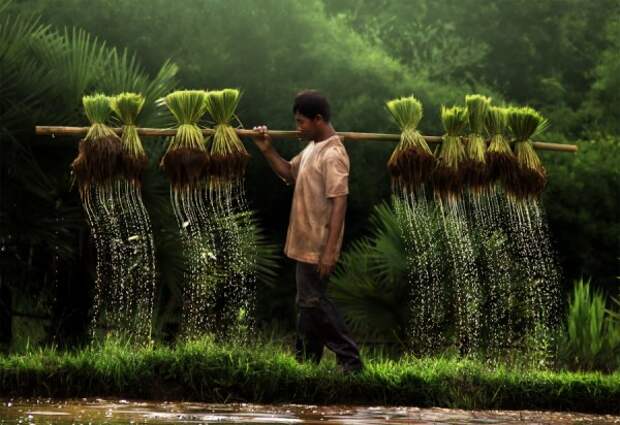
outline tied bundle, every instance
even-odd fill
[[[488,171],[486,159],[486,145],[483,134],[485,126],[485,120],[490,104],[490,98],[479,95],[466,95],[466,102],[467,113],[470,130],[465,146],[465,159],[463,163],[462,174],[464,182],[474,193],[478,193],[484,189],[488,183]]]
[[[206,91],[200,90],[180,90],[166,96],[164,102],[178,123],[176,134],[171,139],[168,148],[161,161],[161,165],[170,180],[173,187],[177,189],[195,185],[206,176],[209,163],[208,152],[204,137],[198,123],[206,111]]]
[[[415,97],[411,96],[392,100],[385,104],[392,118],[401,129],[400,141],[391,155],[388,162],[388,168],[394,182],[401,190],[416,191],[420,186],[428,181],[435,166],[435,158],[426,141],[417,128],[423,114],[422,104]]]
[[[141,141],[137,129],[137,118],[141,111],[145,102],[145,98],[141,94],[125,92],[113,97],[110,104],[112,110],[115,115],[122,124],[122,133],[121,137],[122,149],[122,167],[124,176],[133,183],[139,184],[141,176],[147,166],[148,161]]]
[[[486,115],[485,124],[487,131],[491,138],[489,146],[487,150],[487,164],[489,172],[489,179],[491,183],[504,182],[513,179],[517,168],[517,161],[506,136],[508,121],[508,109],[500,107],[490,107]]]
[[[209,174],[211,178],[210,183],[214,185],[230,183],[243,177],[250,156],[231,124],[232,120],[237,118],[235,112],[241,97],[240,91],[236,89],[226,89],[217,91],[208,91],[206,98],[206,109],[213,120],[215,132],[212,137],[210,156]]]
[[[110,120],[111,113],[110,98],[102,94],[85,95],[82,100],[85,114],[91,124],[86,135],[79,143],[78,155],[71,165],[80,187],[80,191],[83,195],[92,184],[105,186],[122,173],[122,151],[121,140],[112,129],[106,123]]]
[[[514,107],[509,109],[508,114],[508,125],[515,138],[514,152],[516,157],[517,163],[516,171],[510,179],[506,183],[506,189],[509,194],[518,200],[524,200],[536,198],[541,194],[546,184],[546,172],[538,155],[534,150],[531,139],[539,135],[547,129],[548,125],[548,121],[538,112],[532,108],[528,107]]]
[[[443,137],[443,142],[439,150],[437,166],[433,175],[433,185],[436,194],[445,199],[453,199],[457,197],[461,190],[463,179],[463,174],[462,167],[465,156],[465,147],[461,141],[468,123],[467,108],[456,106],[448,108],[442,105],[441,112],[441,119],[446,133]]]

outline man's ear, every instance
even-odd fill
[[[314,120],[314,124],[320,124],[321,122],[325,123],[325,121],[322,115],[320,114],[318,114],[314,117],[313,122]]]

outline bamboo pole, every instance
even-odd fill
[[[368,141],[393,141],[395,142],[400,140],[400,134],[378,133],[346,132],[336,132],[345,140]],[[44,126],[43,126],[36,126],[36,135],[50,135],[54,138],[56,135],[71,136],[85,136],[89,127]],[[551,143],[543,142],[533,142],[533,147],[538,150],[561,152],[569,152],[573,153],[577,151],[577,146],[570,144]],[[138,128],[138,134],[145,137],[158,136],[174,136],[176,133],[176,129],[142,128]],[[269,130],[268,133],[273,139],[298,139],[298,132],[294,131],[274,130]],[[252,130],[244,129],[236,129],[237,134],[241,137],[248,137],[257,136],[259,133]],[[423,136],[428,143],[437,144],[442,142],[442,136],[430,136]],[[205,136],[212,135],[215,131],[209,128],[206,128],[201,130]],[[120,128],[112,128],[119,136],[123,130]]]

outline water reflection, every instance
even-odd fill
[[[116,424],[328,424],[358,424],[362,425],[387,424],[508,424],[515,423],[538,424],[613,424],[620,423],[620,416],[588,415],[562,412],[510,411],[470,411],[438,408],[335,406],[294,405],[218,404],[120,401],[83,399],[66,401],[42,400],[3,400],[0,405],[0,425],[31,424],[89,424],[93,425]]]

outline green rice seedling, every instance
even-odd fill
[[[440,147],[437,162],[437,166],[433,175],[433,186],[436,193],[442,198],[451,199],[455,198],[459,193],[462,187],[463,177],[462,165],[465,157],[465,148],[461,140],[465,132],[468,120],[467,109],[463,107],[455,106],[450,108],[443,106],[441,108],[441,118],[446,133],[443,138],[443,142]]]
[[[535,151],[532,144],[531,139],[536,136],[541,134],[548,126],[548,121],[538,112],[532,108],[528,107],[514,107],[509,109],[508,114],[508,125],[515,138],[514,152],[517,159],[518,166],[515,173],[506,182],[506,189],[509,195],[521,200],[535,198],[541,194],[546,184],[546,172],[538,155]]]
[[[141,111],[145,102],[145,98],[141,94],[124,92],[112,98],[110,106],[115,116],[119,119],[122,124],[122,136],[121,134],[122,148],[123,168],[126,178],[133,182],[138,183],[143,172],[147,165],[148,161],[137,130],[137,118]]]
[[[111,114],[110,98],[104,94],[85,95],[82,100],[85,114],[91,125],[85,137],[80,141],[78,155],[72,163],[72,169],[78,180],[82,194],[92,184],[98,184],[105,185],[121,173],[121,159],[122,153],[121,140],[107,124]]]
[[[462,172],[464,183],[468,185],[470,189],[476,192],[480,192],[488,183],[488,170],[486,160],[486,143],[483,136],[485,125],[485,119],[490,106],[491,99],[487,97],[479,95],[466,95],[466,103],[470,132],[465,145],[465,159],[463,163]]]
[[[490,182],[504,181],[510,178],[516,172],[517,164],[516,158],[510,147],[509,141],[506,136],[508,121],[508,109],[501,107],[490,107],[485,118],[485,124],[487,131],[491,138],[489,146],[487,150],[487,162]]]
[[[401,131],[400,141],[388,160],[388,166],[393,182],[403,189],[410,191],[414,191],[428,181],[435,165],[435,158],[426,141],[416,128],[423,116],[423,106],[414,96],[409,96],[388,101],[386,106],[396,124],[400,127]]]
[[[231,121],[236,118],[235,113],[241,97],[241,92],[236,89],[223,89],[225,90],[209,91],[206,97],[206,109],[213,120],[215,133],[212,137],[209,172],[212,184],[227,183],[237,180],[243,176],[250,156],[242,143],[235,130],[231,125]]]
[[[161,161],[161,165],[175,189],[197,184],[207,173],[209,161],[208,152],[204,137],[198,123],[206,111],[205,100],[208,92],[201,90],[180,90],[166,96],[164,102],[178,123],[177,132],[171,139],[168,148]]]

